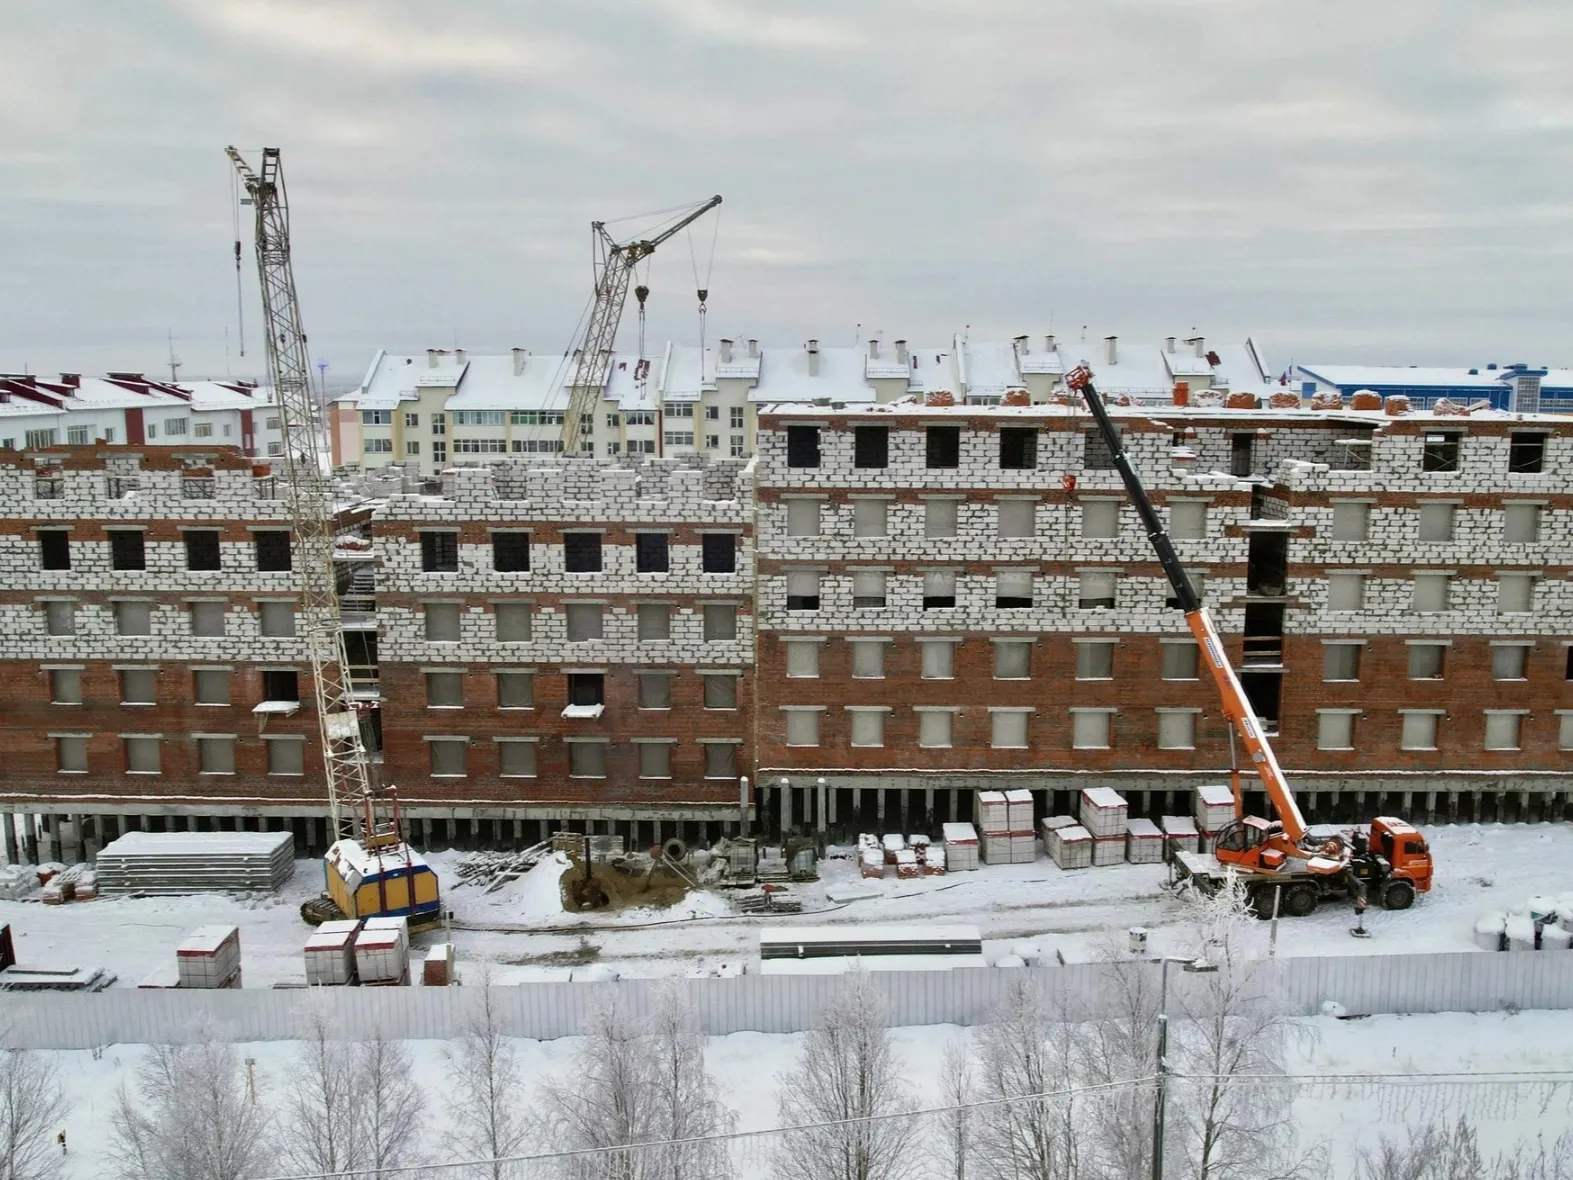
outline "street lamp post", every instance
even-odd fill
[[[1218,967],[1202,958],[1166,956],[1161,958],[1160,1011],[1158,1015],[1158,1035],[1151,1151],[1151,1180],[1163,1180],[1168,1065],[1167,1060],[1168,1034],[1167,996],[1167,978],[1170,963],[1178,962],[1187,973],[1209,973],[1217,971]]]

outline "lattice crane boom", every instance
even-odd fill
[[[226,149],[255,208],[255,249],[260,279],[268,371],[278,403],[283,437],[283,455],[295,550],[295,573],[302,594],[298,621],[310,658],[327,784],[330,815],[336,839],[351,835],[364,821],[372,830],[364,835],[369,844],[385,825],[372,815],[381,808],[373,792],[374,779],[354,704],[333,559],[335,533],[327,478],[319,454],[319,415],[291,261],[288,209],[279,148],[263,148],[259,171],[254,171],[233,146]]]
[[[636,265],[651,255],[663,243],[723,202],[718,194],[683,213],[677,220],[653,236],[618,244],[599,221],[591,223],[595,257],[595,293],[584,335],[577,351],[569,386],[570,398],[564,417],[562,438],[564,455],[579,454],[581,442],[581,421],[594,412],[596,400],[605,383],[615,339]]]

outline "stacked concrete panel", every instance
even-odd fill
[[[1235,807],[1232,789],[1224,785],[1207,785],[1196,788],[1194,814],[1198,828],[1204,840],[1210,843],[1220,830],[1235,819]]]
[[[348,919],[322,923],[308,938],[304,947],[304,959],[306,983],[316,986],[344,986],[354,981],[356,972],[355,945],[361,926],[359,920]]]
[[[1082,790],[1079,802],[1079,816],[1082,826],[1094,837],[1093,864],[1103,866],[1121,863],[1126,859],[1126,829],[1128,810],[1127,802],[1117,791],[1107,787],[1097,787]]]
[[[942,833],[947,871],[975,871],[979,865],[980,843],[978,834],[973,824],[964,822],[949,822],[942,825]]]
[[[362,984],[366,986],[383,986],[403,984],[409,982],[409,948],[407,922],[404,918],[380,917],[367,919],[354,944],[356,970]]]
[[[1073,825],[1055,830],[1053,860],[1061,869],[1088,868],[1094,864],[1096,841],[1086,828],[1079,825]]]
[[[1165,851],[1165,835],[1154,822],[1142,818],[1127,820],[1126,849],[1126,859],[1131,863],[1140,864],[1163,863]]]
[[[1202,851],[1198,827],[1194,819],[1187,816],[1164,815],[1159,822],[1164,834],[1167,847],[1166,851],[1171,856],[1178,851],[1193,852]]]
[[[206,892],[269,892],[278,890],[293,874],[295,866],[294,841],[290,832],[194,832],[166,833],[134,832],[118,838],[99,853],[96,868],[97,888],[104,894],[144,893],[173,895]]]

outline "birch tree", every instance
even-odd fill
[[[806,1180],[900,1180],[914,1174],[916,1141],[908,1119],[900,1117],[913,1107],[900,1078],[889,1039],[885,1002],[865,971],[851,971],[844,977],[840,990],[826,1008],[819,1027],[806,1034],[802,1055],[797,1065],[782,1078],[779,1107],[781,1124],[806,1128],[784,1134],[776,1169],[781,1176]]]
[[[307,1035],[301,1040],[291,1075],[291,1085],[286,1089],[279,1114],[283,1131],[280,1152],[292,1171],[304,1173],[337,1173],[360,1163],[358,1112],[360,1104],[359,1079],[346,1046],[333,1038],[330,1017],[321,1003],[312,1003],[307,1014]]]
[[[954,1180],[966,1180],[969,1152],[971,1146],[973,1113],[970,1106],[975,1094],[971,1048],[963,1033],[947,1042],[941,1068],[941,1100],[948,1109],[942,1117],[941,1136],[945,1153],[950,1161],[950,1173]]]
[[[565,1075],[544,1086],[541,1105],[543,1138],[555,1151],[587,1152],[561,1161],[558,1172],[575,1180],[634,1180],[655,1175],[654,1156],[634,1146],[657,1140],[657,1100],[653,1064],[645,1058],[649,1045],[614,994],[602,994],[592,1005],[582,1040]]]
[[[1080,1080],[1085,1084],[1105,1087],[1095,1100],[1085,1103],[1082,1112],[1089,1133],[1083,1135],[1083,1174],[1101,1180],[1124,1180],[1149,1174],[1151,1167],[1151,1124],[1155,1091],[1151,1083],[1134,1084],[1134,1080],[1150,1078],[1156,1066],[1158,1017],[1160,1009],[1159,981],[1149,962],[1111,957],[1100,969],[1100,993],[1105,1003],[1099,1016],[1078,1025],[1076,1033],[1079,1044]]]
[[[1077,1056],[1072,1025],[1056,1017],[1039,985],[1024,974],[1013,978],[1007,993],[978,1034],[978,1098],[989,1103],[978,1110],[975,1155],[983,1174],[1001,1180],[1078,1180],[1081,1167],[1076,1104],[1065,1092],[1077,1082]]]
[[[668,1144],[657,1153],[650,1172],[653,1180],[685,1180],[689,1177],[726,1174],[730,1170],[727,1147],[714,1139],[733,1131],[737,1115],[721,1101],[717,1085],[705,1065],[697,1015],[686,1000],[679,983],[673,979],[658,989],[647,1026],[649,1043],[646,1058],[650,1068],[653,1094],[651,1136]]]
[[[1308,1180],[1325,1172],[1325,1153],[1318,1147],[1300,1149],[1292,1112],[1292,1089],[1286,1084],[1239,1083],[1248,1077],[1285,1074],[1286,1050],[1292,1039],[1308,1037],[1310,1032],[1273,1000],[1269,964],[1252,957],[1251,931],[1257,926],[1242,889],[1232,880],[1214,896],[1193,897],[1194,953],[1210,970],[1185,976],[1189,981],[1172,998],[1168,1057],[1176,1079],[1171,1082],[1165,1156],[1174,1162],[1183,1161],[1196,1180]]]
[[[388,1175],[390,1170],[415,1162],[424,1122],[424,1097],[415,1079],[413,1061],[405,1043],[387,1039],[377,1029],[371,1037],[352,1045],[351,1057],[356,1075],[359,1115],[356,1121],[358,1156],[355,1162],[359,1174],[379,1180]]]
[[[505,1162],[503,1158],[522,1154],[530,1140],[517,1052],[503,1032],[502,1013],[489,966],[483,962],[478,973],[480,986],[465,990],[470,1004],[463,1035],[449,1050],[450,1082],[453,1095],[449,1111],[448,1149],[454,1156],[491,1161],[476,1166],[471,1174],[491,1180],[513,1180],[523,1174],[519,1165]]]
[[[234,1046],[207,1039],[191,1045],[151,1045],[131,1087],[121,1086],[111,1118],[111,1152],[119,1176],[127,1180],[250,1180],[272,1169],[274,1149],[268,1134],[270,1122],[267,1108],[250,1096],[245,1066]]]
[[[1376,1148],[1362,1150],[1357,1163],[1356,1180],[1484,1180],[1487,1174],[1484,1159],[1480,1151],[1475,1130],[1464,1118],[1449,1126],[1433,1124],[1409,1129],[1402,1139],[1382,1138]]]
[[[54,1180],[62,1174],[61,1159],[54,1140],[70,1108],[56,1067],[50,1058],[24,1050],[0,1050],[0,1180]]]

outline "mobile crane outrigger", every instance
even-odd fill
[[[1181,852],[1176,856],[1179,872],[1203,888],[1216,888],[1231,877],[1243,885],[1258,915],[1306,916],[1328,897],[1366,897],[1392,910],[1406,909],[1431,886],[1433,869],[1429,848],[1418,830],[1400,818],[1373,818],[1367,832],[1356,832],[1350,841],[1312,838],[1291,790],[1241,684],[1229,662],[1207,609],[1203,606],[1093,384],[1090,368],[1081,364],[1065,375],[1066,387],[1082,394],[1091,412],[1221,696],[1223,712],[1262,783],[1278,818],[1273,821],[1245,814],[1238,769],[1231,776],[1236,819],[1217,834],[1212,853]]]

